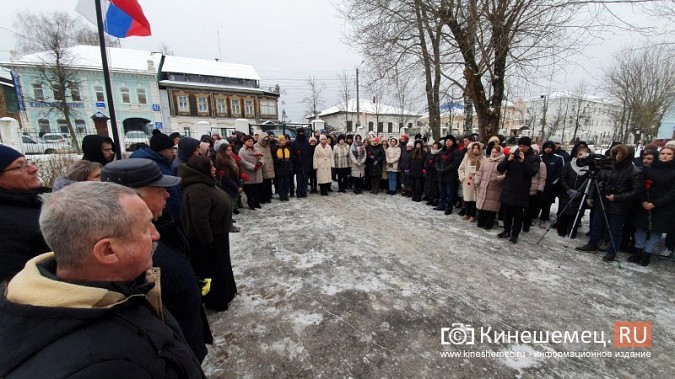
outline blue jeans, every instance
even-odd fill
[[[288,199],[289,193],[289,177],[287,176],[279,176],[281,177],[277,177],[277,182],[278,186],[277,191],[278,194],[280,199]]]
[[[656,248],[662,240],[662,233],[658,232],[650,232],[644,229],[636,228],[634,236],[635,240],[635,248],[639,249],[643,249],[646,253],[653,253]]]
[[[440,195],[439,204],[438,208],[444,208],[447,210],[452,210],[455,201],[455,197],[457,192],[456,183],[439,182],[439,191]]]
[[[388,178],[388,183],[389,191],[394,191],[394,193],[397,189],[397,172],[387,172]]]
[[[612,257],[615,256],[616,250],[621,244],[623,233],[623,225],[627,215],[619,214],[607,214],[609,225],[609,232],[611,236],[609,247],[608,245],[607,255]],[[605,226],[604,212],[600,209],[597,209],[594,213],[591,223],[591,236],[588,245],[594,246],[598,246],[600,239],[604,236]],[[611,243],[612,239],[614,244]]]

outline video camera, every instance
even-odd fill
[[[611,168],[611,158],[606,156],[602,154],[592,154],[587,157],[578,159],[579,166],[588,166],[590,170],[599,170],[605,168]]]

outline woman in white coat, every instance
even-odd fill
[[[463,199],[465,213],[464,218],[472,222],[476,222],[476,202],[478,191],[478,187],[475,182],[475,176],[485,159],[483,155],[483,148],[481,143],[477,142],[469,144],[468,149],[458,169],[458,175],[462,185]]]
[[[316,171],[317,181],[320,187],[320,192],[322,196],[328,196],[328,189],[330,188],[332,181],[331,169],[334,168],[334,155],[331,147],[327,142],[327,138],[325,135],[321,135],[320,139],[320,143],[315,149],[313,159],[313,167]]]
[[[385,151],[386,169],[387,174],[388,178],[388,194],[392,195],[396,195],[397,185],[397,177],[399,170],[399,162],[401,155],[401,150],[395,137],[389,140],[389,147],[387,147]]]

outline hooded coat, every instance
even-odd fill
[[[263,153],[263,165],[260,170],[262,171],[262,179],[271,179],[275,178],[274,162],[272,154],[272,148],[270,145],[268,136],[263,136],[254,146],[257,150]]]
[[[191,256],[193,267],[198,277],[205,278],[212,278],[211,290],[204,300],[207,307],[219,310],[226,309],[229,302],[233,299],[237,292],[236,285],[232,271],[230,256],[229,230],[232,217],[232,200],[223,190],[216,186],[213,178],[184,164],[179,169],[179,175],[182,179],[183,193],[183,198],[181,210],[181,220],[185,234],[190,244]]]
[[[501,206],[500,198],[502,190],[502,184],[504,177],[497,169],[498,165],[505,159],[505,155],[501,154],[495,158],[491,156],[487,157],[482,163],[476,173],[475,178],[475,185],[479,188],[476,200],[476,206],[478,210],[498,212]]]
[[[478,156],[472,156],[472,147],[475,143],[480,147],[479,143],[474,142],[470,144],[458,169],[458,177],[462,184],[463,200],[471,202],[476,201],[478,192],[478,187],[475,181],[475,176],[478,170],[486,158],[482,154],[482,149],[478,150],[481,152]]]
[[[614,201],[609,201],[602,196],[598,196],[592,186],[590,196],[596,200],[602,199],[607,214],[631,214],[639,204],[644,188],[644,177],[642,172],[632,164],[632,154],[629,148],[625,145],[618,145],[611,149],[610,154],[615,162],[611,170],[601,170],[599,176],[599,185],[605,194],[614,194]]]
[[[298,134],[290,147],[293,158],[293,171],[306,177],[312,172],[313,160],[313,152],[311,147],[305,134]]]
[[[180,329],[174,318],[162,308],[157,268],[152,269],[132,283],[97,282],[86,285],[61,281],[55,277],[56,262],[51,252],[30,260],[24,269],[9,283],[0,300],[0,363],[0,377],[7,378],[73,377],[93,378],[114,376],[132,378],[204,378],[200,363],[186,344]]]
[[[313,159],[313,167],[316,171],[317,179],[317,184],[326,184],[332,182],[331,168],[335,167],[334,161],[334,157],[332,149],[330,145],[326,142],[325,146],[318,144],[315,148]]]
[[[39,216],[42,203],[39,198],[40,194],[48,192],[47,187],[35,191],[25,192],[11,191],[0,188],[0,247],[0,282],[5,281],[21,270],[28,260],[40,254],[50,251],[50,249],[44,240],[39,225]]]
[[[93,162],[97,162],[104,166],[110,162],[105,159],[103,155],[102,148],[103,143],[108,143],[112,145],[113,151],[116,151],[115,145],[112,139],[108,137],[97,135],[86,135],[82,140],[82,147],[83,155],[82,159]]]
[[[540,168],[540,161],[539,156],[535,154],[533,149],[529,147],[522,162],[518,159],[514,159],[510,161],[506,158],[498,164],[497,169],[500,173],[506,173],[503,183],[503,188],[500,198],[501,202],[505,205],[517,207],[529,208],[529,200],[532,177],[538,173]]]
[[[399,172],[399,161],[401,157],[401,149],[396,141],[394,144],[389,146],[385,151],[386,169],[387,172]]]

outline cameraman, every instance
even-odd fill
[[[623,224],[627,216],[633,212],[635,203],[640,197],[643,185],[643,174],[638,168],[634,166],[632,160],[631,148],[624,144],[620,144],[611,148],[610,155],[612,166],[610,170],[599,170],[598,168],[601,164],[595,156],[590,157],[596,162],[591,162],[599,172],[598,177],[598,185],[602,193],[598,193],[592,185],[589,197],[589,207],[602,202],[600,207],[596,209],[591,219],[590,230],[591,234],[589,242],[585,245],[575,249],[579,251],[592,252],[597,251],[600,240],[604,236],[605,219],[602,211],[604,206],[605,213],[609,224],[609,231],[612,243],[608,246],[607,253],[602,259],[606,262],[614,261],[616,253],[616,248],[621,245]]]

